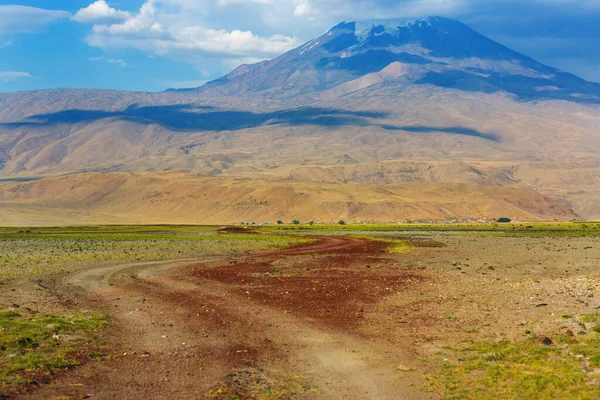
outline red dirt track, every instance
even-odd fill
[[[76,398],[111,399],[146,399],[263,398],[266,392],[277,398],[328,399],[415,399],[432,397],[418,390],[422,383],[416,374],[400,372],[396,366],[412,362],[410,348],[390,346],[388,341],[375,340],[364,328],[365,318],[385,296],[419,284],[421,279],[417,273],[395,269],[392,258],[386,253],[384,244],[357,238],[337,237],[319,237],[317,242],[299,247],[232,258],[215,259],[179,266],[175,263],[148,263],[107,270],[89,271],[72,276],[64,283],[77,289],[93,308],[107,310],[113,320],[113,336],[109,339],[112,357],[101,362],[93,361],[57,378],[53,383],[28,393],[22,398]]]

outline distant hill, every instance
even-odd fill
[[[298,220],[303,221],[336,222],[342,219],[347,221],[396,222],[408,219],[443,220],[458,218],[497,218],[504,216],[530,221],[543,220],[569,220],[579,217],[562,205],[536,193],[515,188],[443,183],[409,183],[389,185],[333,184],[271,180],[254,180],[245,178],[213,177],[179,173],[143,174],[111,173],[88,173],[29,182],[0,182],[0,225],[35,225],[129,223],[155,223],[212,224],[250,222],[256,223]]]

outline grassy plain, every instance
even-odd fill
[[[600,289],[597,272],[599,223],[512,223],[508,224],[385,224],[275,225],[224,229],[208,226],[96,226],[40,228],[0,228],[0,293],[4,304],[14,297],[9,291],[15,281],[34,281],[45,276],[138,261],[171,260],[219,256],[245,255],[249,252],[285,248],[314,240],[311,236],[346,236],[372,239],[388,244],[388,254],[373,254],[378,260],[367,270],[373,274],[397,274],[407,269],[422,277],[422,283],[391,294],[363,317],[368,323],[360,328],[387,332],[385,338],[403,343],[415,339],[424,360],[417,368],[428,382],[423,388],[448,399],[497,398],[565,398],[588,399],[600,397],[600,388],[596,378],[600,365],[600,316],[589,311],[600,306],[592,290]],[[76,307],[54,313],[26,309],[22,306],[0,312],[0,393],[46,379],[53,370],[73,366],[96,354],[109,316],[96,313],[83,313]],[[300,272],[317,276],[319,268],[300,268],[297,272],[293,263],[282,269],[293,273],[276,275],[279,280],[293,279]],[[541,343],[546,336],[553,338],[551,344]]]
[[[593,333],[577,338],[562,334],[554,338],[555,343],[545,344],[540,342],[545,338],[533,334],[521,341],[481,341],[457,348],[448,348],[438,353],[439,372],[436,377],[430,378],[429,384],[432,389],[441,389],[447,399],[493,399],[497,398],[514,399],[594,399],[600,398],[600,387],[597,383],[596,372],[600,367],[600,336],[597,332],[599,326],[595,326]],[[585,315],[578,318],[580,322],[588,321],[590,316]]]
[[[94,266],[130,261],[149,261],[186,258],[215,255],[223,255],[254,250],[263,250],[283,248],[309,241],[308,239],[269,234],[254,234],[241,230],[237,233],[226,233],[218,231],[218,227],[196,226],[96,226],[91,227],[21,228],[0,228],[0,279],[12,279],[79,270]]]
[[[336,233],[371,232],[375,234],[394,232],[408,233],[413,232],[437,232],[460,233],[471,235],[523,236],[571,236],[575,237],[590,236],[600,236],[600,222],[533,222],[531,223],[463,223],[441,224],[344,224],[286,225],[260,227],[261,231],[276,232],[308,232],[318,234]]]

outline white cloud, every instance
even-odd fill
[[[216,4],[219,6],[239,5],[252,4],[252,3],[257,4],[273,4],[275,0],[218,0]]]
[[[88,7],[80,9],[73,17],[73,19],[79,22],[103,23],[120,22],[128,19],[132,16],[127,12],[118,10],[110,7],[105,0],[98,0],[88,6]]]
[[[6,71],[0,71],[0,81],[4,83],[7,83],[15,81],[21,79],[26,78],[30,78],[34,77],[30,74],[26,72]]]
[[[113,64],[117,65],[121,67],[129,67],[129,66],[125,60],[121,59],[116,59],[104,57],[94,57],[92,58],[88,58],[88,61],[93,62],[102,62],[110,64]]]
[[[316,14],[318,14],[318,11],[306,0],[294,0],[295,9],[294,10],[294,16],[299,17]]]
[[[12,5],[0,6],[0,35],[9,34],[34,32],[43,29],[48,25],[59,20],[68,18],[71,14],[67,12],[58,10],[49,10],[26,6]]]
[[[105,49],[113,47],[133,48],[154,54],[163,55],[191,56],[195,54],[216,55],[227,58],[276,56],[294,47],[299,44],[294,37],[282,35],[259,36],[248,30],[236,30],[214,29],[198,23],[190,24],[186,0],[147,0],[136,14],[121,23],[95,25],[87,39],[88,44]],[[174,8],[164,7],[178,2],[177,12],[169,12]],[[194,11],[198,9],[194,6],[190,5]],[[203,18],[197,18],[200,22]]]

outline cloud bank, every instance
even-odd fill
[[[70,17],[71,14],[65,11],[55,10],[47,10],[33,7],[16,5],[0,5],[0,35],[35,32],[45,28],[50,24]]]

